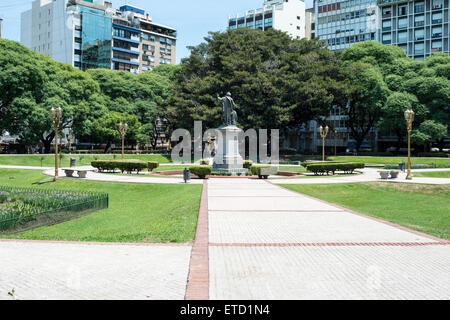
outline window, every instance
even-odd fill
[[[425,6],[424,2],[416,2],[414,7],[415,9],[415,13],[420,13],[424,12]]]
[[[168,46],[171,46],[173,43],[174,42],[170,39],[166,39],[168,40],[166,42]]]
[[[398,21],[398,27],[399,29],[406,28],[407,28],[408,24],[408,18],[399,18]]]
[[[436,41],[432,41],[431,50],[433,52],[441,52],[442,50],[442,40],[434,40]]]
[[[251,28],[253,29],[255,25],[253,21],[249,21],[246,23],[246,27]]]
[[[390,44],[391,42],[391,34],[389,33],[385,33],[387,34],[383,34],[382,37],[382,43],[385,44]]]
[[[398,32],[398,40],[396,40],[400,43],[402,43],[407,42],[408,36],[408,32],[406,31],[400,31],[402,32]]]
[[[423,26],[424,24],[424,15],[419,15],[421,16],[415,16],[414,19],[414,26],[416,27]]]
[[[161,57],[159,61],[161,63],[159,64],[164,64],[165,63],[165,59]]]
[[[424,29],[416,29],[414,33],[414,37],[416,41],[419,40],[423,40],[424,38]]]
[[[441,9],[443,6],[443,0],[433,0],[432,7],[432,9]]]
[[[387,18],[391,17],[392,11],[390,7],[388,8],[383,8],[382,11],[382,18]]]
[[[423,56],[424,52],[424,43],[416,43],[414,46],[414,54],[418,55],[422,54]]]
[[[432,38],[435,38],[442,37],[442,26],[436,26],[432,28]]]
[[[433,13],[432,16],[432,24],[442,23],[442,12],[436,12],[438,13]]]
[[[402,5],[398,7],[398,15],[401,16],[407,15],[407,7],[408,9],[407,5]]]
[[[388,21],[383,21],[382,24],[382,31],[390,31],[392,26],[391,20],[386,20]]]
[[[74,39],[75,43],[82,43],[82,39],[80,38],[75,37],[77,38]]]
[[[81,55],[82,54],[81,50],[77,49],[75,49],[74,52],[75,55]]]
[[[171,64],[172,60],[170,59],[166,59],[166,62],[167,64]]]

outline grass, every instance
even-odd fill
[[[279,171],[293,172],[298,173],[302,172],[306,172],[306,169],[304,167],[300,166],[279,166]]]
[[[194,237],[202,189],[202,185],[162,185],[98,182],[94,181],[61,179],[54,183],[51,177],[47,177],[36,171],[4,169],[0,169],[0,181],[5,185],[28,187],[32,186],[53,189],[62,189],[86,191],[98,191],[108,193],[110,201],[108,209],[92,213],[77,219],[46,227],[42,227],[19,235],[7,236],[11,238],[42,240],[91,241],[108,242],[178,242],[182,243],[192,241]]]
[[[407,163],[407,157],[374,157],[344,156],[331,156],[326,159],[331,161],[348,162],[360,162],[368,164],[398,164],[402,162]],[[422,164],[435,165],[441,168],[450,168],[450,158],[427,158],[423,157],[421,158],[415,157],[411,157],[411,164]]]
[[[54,155],[5,155],[7,156],[0,155],[0,165],[30,166],[45,166],[50,167],[54,166],[55,160]],[[96,160],[120,160],[122,155],[116,155],[115,159],[113,154],[103,155],[74,155],[64,154],[62,160],[58,159],[61,167],[70,166],[70,158],[75,158],[77,166],[90,165],[91,161]],[[161,155],[125,155],[125,159],[137,159],[147,161],[157,161],[160,163],[169,163],[171,158]]]
[[[392,222],[406,227],[444,239],[450,239],[450,185],[438,186],[411,184],[396,184],[375,182],[373,183],[341,184],[325,185],[285,185],[286,188],[330,202],[337,204],[355,211]]]
[[[450,171],[443,171],[439,172],[437,171],[433,171],[431,172],[413,172],[413,176],[416,177],[425,177],[442,178],[450,178]]]

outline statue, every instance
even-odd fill
[[[237,125],[237,114],[235,110],[235,105],[230,92],[227,92],[226,96],[221,98],[219,95],[217,95],[218,99],[222,102],[223,116],[224,122],[225,120],[226,125]]]

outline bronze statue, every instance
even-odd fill
[[[223,118],[227,126],[228,125],[236,125],[237,123],[237,114],[235,110],[235,105],[230,92],[227,92],[226,96],[221,98],[218,94],[217,96],[218,98],[222,103]]]

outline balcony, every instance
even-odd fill
[[[420,49],[422,50],[415,50],[414,53],[416,55],[423,55],[424,53],[424,49]]]
[[[432,48],[431,51],[433,53],[442,52],[442,47],[438,48]]]
[[[442,36],[442,32],[438,33],[434,33],[432,34],[432,38],[441,38]]]
[[[420,27],[425,25],[425,22],[423,21],[418,21],[414,23],[415,28],[416,27]]]
[[[385,18],[391,18],[392,14],[390,13],[386,14],[383,14],[382,16],[383,20]]]
[[[442,20],[443,22],[442,18],[440,19],[434,19],[432,20],[432,24],[442,24]]]
[[[391,44],[391,40],[382,40],[382,44]]]
[[[387,32],[392,30],[392,27],[383,27],[382,30],[383,32]]]

